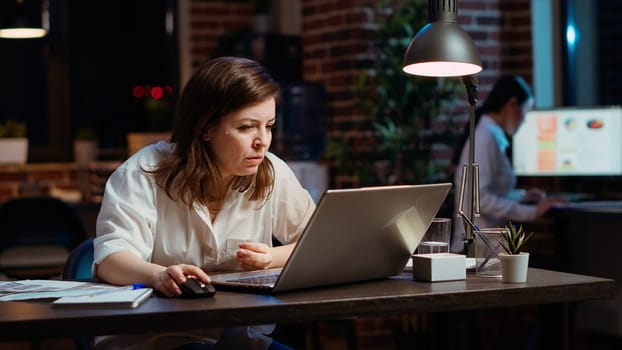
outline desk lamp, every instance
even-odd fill
[[[464,164],[462,180],[459,197],[459,207],[457,211],[458,216],[465,217],[467,222],[474,222],[474,217],[479,215],[479,199],[478,166],[474,159],[475,106],[477,101],[477,79],[475,74],[482,70],[482,66],[479,53],[471,38],[457,23],[458,14],[457,0],[428,0],[428,23],[418,32],[410,43],[405,54],[402,69],[406,74],[430,77],[460,77],[465,87],[469,106],[469,143],[468,163]],[[465,224],[465,244],[473,242],[473,228]],[[466,215],[462,210],[465,191],[467,200],[467,210]]]
[[[47,9],[48,5],[47,1],[15,0],[6,4],[4,13],[0,14],[1,18],[0,22],[0,38],[11,39],[27,39],[40,38],[46,35],[48,30],[44,29],[48,24],[48,13]]]

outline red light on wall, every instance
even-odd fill
[[[173,96],[173,88],[169,85],[161,86],[146,84],[148,85],[134,85],[132,88],[132,96],[137,99],[140,99],[144,97],[149,97],[153,99],[158,100],[169,97]]]
[[[164,93],[163,89],[159,86],[156,86],[151,89],[150,94],[152,98],[158,100],[162,98]]]
[[[144,87],[139,85],[135,85],[132,89],[132,94],[134,98],[142,98],[145,94],[145,89]]]

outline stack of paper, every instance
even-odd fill
[[[70,305],[91,306],[98,307],[102,306],[109,307],[136,307],[148,298],[154,291],[150,288],[145,288],[141,285],[125,286],[117,286],[101,283],[67,281],[49,280],[21,280],[17,281],[12,281],[0,282],[0,301],[10,301],[40,299],[58,299],[53,303],[55,306],[62,305]]]

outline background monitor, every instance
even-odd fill
[[[516,175],[521,176],[611,176],[622,175],[622,109],[619,105],[605,107],[568,107],[544,110],[534,110],[527,113],[524,122],[513,137],[512,156],[513,165]]]

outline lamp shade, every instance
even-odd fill
[[[20,39],[39,38],[45,36],[47,32],[43,28],[20,27],[16,27],[14,28],[4,28],[0,29],[0,38],[13,39]]]
[[[9,1],[4,1],[0,9],[0,38],[13,39],[18,39],[39,38],[45,36],[47,32],[43,25],[45,12],[41,0],[13,0]]]
[[[403,71],[408,74],[424,76],[443,77],[463,76],[475,74],[482,70],[482,66],[479,53],[470,36],[456,23],[457,15],[457,9],[456,0],[443,1],[429,0],[428,6],[429,16],[429,23],[418,32],[408,46],[403,63]]]

